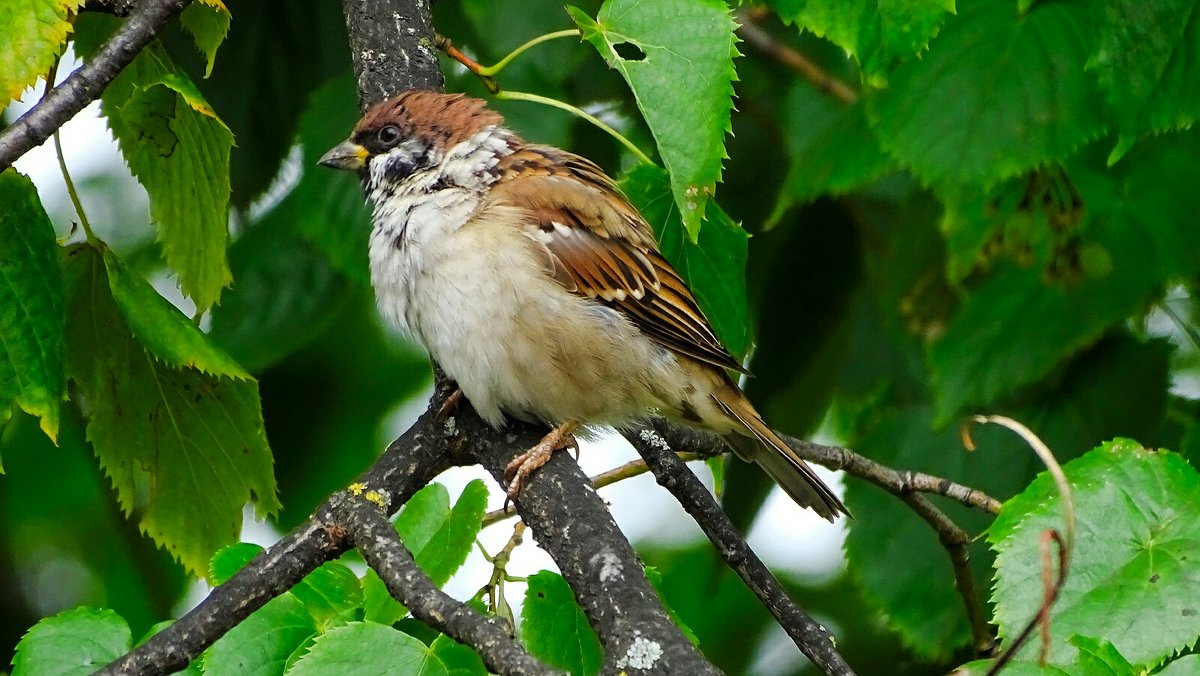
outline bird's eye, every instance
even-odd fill
[[[378,142],[385,147],[391,147],[396,145],[400,140],[401,135],[398,127],[394,125],[389,125],[381,128],[377,133]]]

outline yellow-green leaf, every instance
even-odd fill
[[[188,5],[180,15],[181,26],[191,34],[197,48],[205,56],[206,66],[205,78],[211,75],[217,51],[228,33],[231,17],[229,10],[221,0],[199,0]]]
[[[24,89],[46,74],[60,53],[72,29],[69,16],[83,4],[83,0],[7,0],[0,4],[0,105],[19,96]]]
[[[230,378],[175,364],[149,351],[135,336],[131,321],[111,291],[110,269],[121,279],[130,275],[110,253],[106,256],[88,245],[68,249],[64,266],[67,294],[67,372],[78,388],[87,424],[87,436],[114,486],[122,508],[128,513],[137,508],[141,529],[197,573],[204,572],[214,551],[238,539],[244,504],[255,501],[261,514],[278,510],[271,456],[263,428],[257,382],[248,378]],[[187,340],[165,353],[173,359]]]
[[[214,304],[231,279],[226,258],[228,208],[230,193],[229,162],[233,137],[182,70],[175,66],[161,45],[155,41],[145,48],[104,92],[101,109],[133,174],[149,193],[151,216],[157,226],[166,261],[178,274],[180,286],[202,312]],[[111,17],[87,14],[77,21],[76,47],[85,59],[90,58],[115,25]]]

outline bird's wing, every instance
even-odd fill
[[[721,345],[689,289],[668,261],[661,254],[648,224],[601,169],[589,160],[551,147],[526,146],[504,158],[497,168],[502,176],[491,192],[496,203],[520,208],[528,213],[527,233],[545,255],[548,272],[569,291],[592,298],[621,312],[643,333],[673,351],[719,367],[745,372],[740,363]]]

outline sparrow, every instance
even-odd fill
[[[581,428],[625,427],[656,412],[721,434],[741,458],[757,463],[798,503],[831,521],[846,510],[837,497],[764,421],[730,375],[746,370],[720,343],[686,283],[661,253],[648,223],[601,168],[585,158],[554,147],[526,142],[481,100],[461,95],[412,90],[373,105],[346,139],[318,160],[322,166],[358,172],[373,210],[369,249],[370,274],[381,313],[426,348],[484,420],[498,429],[507,415],[552,426],[550,433],[508,466],[508,496],[515,501],[523,480],[562,448],[577,448],[574,436]]]

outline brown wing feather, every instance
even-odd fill
[[[627,316],[643,333],[673,351],[722,368],[745,371],[739,362],[721,345],[685,283],[659,250],[648,225],[599,167],[585,159],[554,148],[527,145],[505,158],[497,168],[502,176],[492,193],[498,203],[519,206],[531,214],[529,235],[546,253],[548,272],[567,289],[605,303]]]

